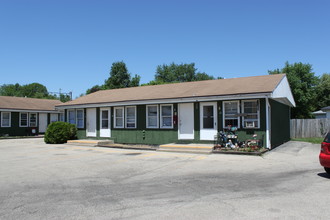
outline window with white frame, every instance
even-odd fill
[[[9,112],[1,112],[1,127],[11,127],[11,113]]]
[[[258,100],[243,100],[242,103],[242,110],[244,114],[242,115],[244,115],[242,119],[243,121],[243,127],[246,128],[258,128],[260,127],[259,112],[259,107]]]
[[[68,122],[71,124],[76,124],[76,119],[75,110],[68,110]]]
[[[147,128],[158,128],[158,120],[159,122],[158,115],[158,105],[147,105],[146,114],[147,114],[146,117]]]
[[[136,128],[136,106],[127,106],[125,107],[126,119],[126,128]]]
[[[84,128],[84,110],[82,109],[77,109],[76,112],[76,122],[77,128]]]
[[[160,122],[161,128],[173,128],[173,105],[161,105],[160,108]]]
[[[224,122],[224,127],[227,128],[230,126],[239,128],[240,126],[239,107],[239,101],[225,101],[223,104],[223,108],[224,114],[223,112]]]
[[[114,110],[114,128],[124,128],[124,107],[115,107]]]
[[[30,113],[29,116],[30,114],[29,121],[29,126],[32,127],[37,127],[37,113]]]
[[[20,118],[19,123],[20,121],[19,125],[20,123],[20,127],[28,127],[28,113],[25,113],[21,112],[20,114]]]

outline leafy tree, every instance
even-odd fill
[[[47,89],[44,85],[37,83],[33,83],[29,84],[21,86],[21,88],[22,96],[25,97],[42,98],[48,97],[48,93]]]
[[[312,71],[312,65],[308,64],[304,64],[300,62],[299,63],[289,64],[287,61],[282,69],[276,69],[272,71],[267,71],[271,74],[275,74],[284,73],[286,74],[296,103],[296,107],[292,109],[291,114],[291,118],[311,118],[311,112],[315,111],[316,90],[316,86],[318,83],[318,79]]]
[[[133,76],[135,77],[131,77],[131,74],[129,73],[125,63],[122,61],[120,62],[114,62],[111,67],[110,73],[110,77],[107,79],[103,85],[96,85],[89,89],[87,89],[86,94],[89,94],[100,90],[111,89],[123,88],[130,87],[135,87],[139,86],[141,76],[137,75]]]
[[[117,62],[113,63],[111,69],[110,73],[110,77],[105,81],[104,87],[107,89],[126,88],[126,87],[139,86],[140,76],[136,75],[134,76],[136,77],[131,78],[131,74],[129,73],[125,63],[121,61],[122,62]]]
[[[204,73],[197,72],[197,70],[194,63],[186,64],[178,64],[172,63],[169,65],[164,64],[157,66],[155,77],[155,80],[150,83],[153,84],[160,84],[164,83],[181,82],[187,82],[194,81],[207,80],[214,79],[214,77]]]
[[[103,86],[95,85],[96,86],[91,87],[93,88],[87,89],[86,94],[88,94],[96,92],[100,90],[104,89]]]
[[[330,106],[330,74],[328,73],[324,73],[320,78],[319,84],[317,85],[316,90],[317,96],[316,101],[317,99],[316,108],[316,109],[320,109],[324,107]]]
[[[133,76],[132,79],[130,81],[129,87],[138,87],[139,86],[141,77],[139,75],[135,74],[134,78]]]
[[[43,85],[38,83],[34,83],[23,85],[17,83],[15,84],[5,84],[1,86],[0,87],[0,95],[5,96],[27,97],[32,98],[39,98],[56,99],[56,96],[53,96],[48,93],[47,88]]]
[[[195,76],[195,81],[211,80],[215,79],[214,78],[214,77],[209,75],[205,73],[197,73]],[[221,79],[221,77],[218,77],[218,79]]]
[[[130,74],[129,74],[125,63],[123,62],[115,62],[117,63],[113,63],[111,69],[110,73],[110,77],[105,81],[105,87],[111,89],[120,88],[124,88],[129,86],[130,80]]]
[[[17,84],[3,84],[0,88],[0,95],[3,96],[13,96],[22,97],[21,87],[20,84],[16,83]]]
[[[141,84],[141,86],[156,85],[164,84],[168,84],[168,82],[159,81],[155,80],[153,80],[147,83]]]
[[[47,89],[44,85],[38,83],[34,83],[23,85],[17,83],[15,84],[5,84],[1,86],[0,87],[0,95],[5,96],[27,97],[31,98],[50,99],[58,99],[64,102],[71,100],[71,96],[69,95],[61,94],[58,96],[49,94],[48,90]]]
[[[61,102],[66,102],[71,100],[71,96],[69,95],[64,94],[60,94],[59,99]]]

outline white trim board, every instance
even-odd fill
[[[292,107],[295,107],[296,105],[291,91],[289,83],[286,76],[285,75],[275,89],[270,97],[284,104],[288,105]]]
[[[11,109],[0,109],[0,111],[13,112],[20,112],[35,113],[60,113],[60,112],[56,110],[52,111],[48,111],[34,110],[27,110]]]
[[[130,101],[102,103],[87,104],[75,105],[60,106],[56,106],[56,109],[60,110],[65,109],[85,108],[98,107],[110,107],[136,105],[140,105],[161,104],[171,104],[175,103],[196,102],[221,101],[227,100],[244,99],[259,99],[269,97],[271,96],[271,93],[258,93],[256,94],[245,94],[226,96],[219,96],[199,97],[195,97],[170,99],[148,100]]]

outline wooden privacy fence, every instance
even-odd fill
[[[329,131],[330,131],[330,119],[325,118],[323,119],[291,119],[290,124],[290,134],[291,138],[300,138],[319,137],[324,137],[325,133]]]

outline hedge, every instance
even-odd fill
[[[44,137],[44,141],[48,144],[62,144],[67,142],[67,140],[69,140],[76,139],[77,133],[77,129],[75,125],[66,122],[62,122],[58,121],[60,122],[54,122],[49,125],[47,129]]]

